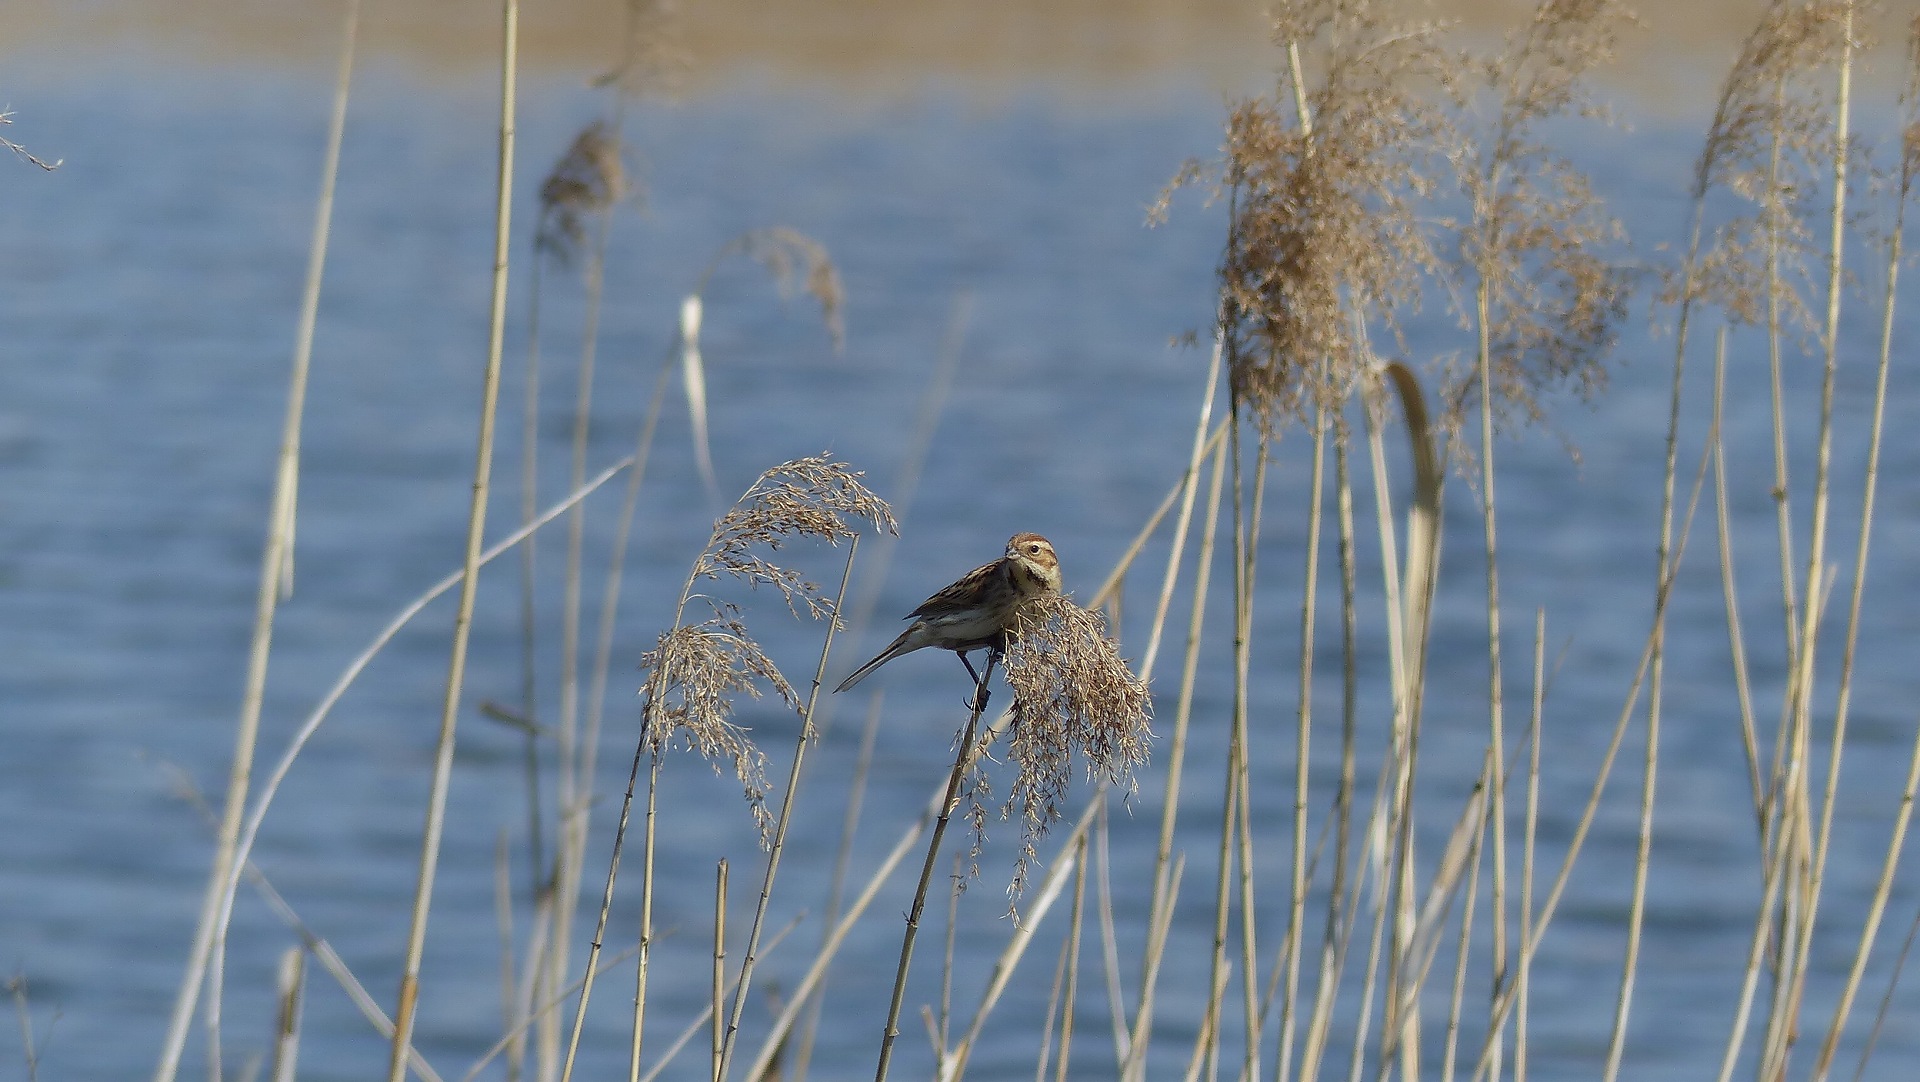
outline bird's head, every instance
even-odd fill
[[[1052,545],[1046,538],[1036,533],[1025,532],[1014,535],[1008,542],[1005,554],[1019,572],[1037,586],[1041,592],[1051,593],[1060,591],[1062,583],[1059,561]]]

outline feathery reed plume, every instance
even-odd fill
[[[697,595],[708,606],[709,618],[691,625],[677,620],[643,659],[644,748],[658,757],[679,733],[702,757],[730,762],[763,833],[772,825],[766,802],[765,757],[731,716],[734,694],[761,695],[763,684],[794,709],[802,705],[794,689],[749,633],[733,604],[693,590],[698,582],[728,576],[777,591],[792,613],[819,619],[834,619],[834,603],[798,571],[775,563],[761,552],[777,550],[791,537],[812,537],[834,544],[856,534],[848,519],[860,519],[890,533],[896,528],[890,507],[861,483],[862,474],[824,454],[785,463],[762,474],[717,525],[684,585],[680,611]]]
[[[691,55],[687,49],[679,5],[673,0],[625,0],[625,33],[621,42],[621,54],[614,66],[594,79],[592,85],[597,88],[613,87],[621,97],[649,95],[670,99],[679,96],[691,66]]]
[[[1834,62],[1842,46],[1847,0],[1775,1],[1746,40],[1723,85],[1711,126],[1695,166],[1691,196],[1701,201],[1718,188],[1751,205],[1752,210],[1718,226],[1716,243],[1706,252],[1692,281],[1678,279],[1667,286],[1667,301],[1702,300],[1719,305],[1736,323],[1761,324],[1770,305],[1780,306],[1776,316],[1806,334],[1815,324],[1802,290],[1782,285],[1783,278],[1812,286],[1820,257],[1809,223],[1818,212],[1819,183],[1831,169],[1832,91],[1812,84],[1811,77]],[[1755,282],[1767,282],[1767,290],[1755,290]]]
[[[1151,699],[1145,682],[1122,659],[1102,613],[1082,607],[1065,595],[1051,594],[1030,599],[1017,613],[1006,658],[1006,679],[1015,694],[1009,756],[1019,765],[1004,812],[1010,819],[1017,811],[1022,824],[1022,849],[1009,893],[1020,895],[1037,841],[1061,815],[1076,750],[1084,758],[1087,775],[1110,785],[1132,784],[1132,770],[1145,763],[1149,754]]]
[[[586,242],[586,220],[593,215],[605,211],[629,194],[629,180],[622,157],[622,145],[618,131],[606,121],[596,119],[581,130],[544,180],[539,193],[540,215],[535,241],[537,250],[550,254],[562,264],[572,263]]]
[[[1459,174],[1470,217],[1459,225],[1459,261],[1475,280],[1474,320],[1483,338],[1493,421],[1543,421],[1542,394],[1569,385],[1585,399],[1605,387],[1603,360],[1615,341],[1630,291],[1627,273],[1607,258],[1603,247],[1623,239],[1623,231],[1592,189],[1588,176],[1536,134],[1541,122],[1569,114],[1605,119],[1587,96],[1586,78],[1593,68],[1612,59],[1619,31],[1634,18],[1619,0],[1542,0],[1527,24],[1510,35],[1505,50],[1469,67],[1481,77],[1462,86],[1467,112],[1460,129],[1474,159]],[[1482,379],[1477,364],[1451,374],[1441,392],[1448,430],[1457,432]],[[1488,117],[1477,121],[1484,100]]]
[[[791,297],[797,286],[803,288],[819,303],[836,351],[843,349],[845,333],[842,315],[845,296],[839,272],[826,248],[817,241],[790,227],[775,226],[748,231],[734,238],[717,253],[700,278],[695,294],[704,295],[711,279],[720,264],[733,255],[744,255],[760,263],[775,280],[783,298]]]
[[[643,760],[651,760],[643,833],[643,899],[630,1066],[637,1073],[642,1044],[651,951],[657,774],[677,733],[719,770],[719,760],[730,762],[767,848],[776,845],[775,818],[766,806],[765,756],[732,717],[733,695],[743,692],[758,698],[762,683],[774,689],[788,707],[804,711],[803,701],[748,631],[735,605],[695,590],[696,584],[726,576],[778,590],[791,612],[837,621],[836,605],[798,572],[767,560],[758,550],[778,550],[790,537],[811,537],[834,544],[857,536],[850,517],[891,533],[897,527],[889,506],[860,482],[863,474],[823,454],[779,464],[761,475],[719,521],[684,583],[672,625],[644,657],[643,722],[619,816],[606,881],[561,1079],[571,1078],[611,907],[617,873]],[[686,608],[697,595],[708,606],[709,618],[696,624],[686,624]]]
[[[1274,41],[1297,45],[1321,64],[1318,80],[1290,95],[1248,99],[1233,108],[1227,123],[1225,158],[1213,171],[1232,202],[1228,239],[1219,270],[1223,294],[1221,317],[1234,394],[1251,405],[1268,431],[1288,417],[1310,417],[1321,407],[1339,409],[1369,362],[1359,319],[1379,320],[1392,330],[1418,304],[1420,277],[1438,267],[1437,255],[1420,223],[1418,202],[1434,189],[1431,166],[1452,140],[1451,121],[1439,102],[1452,94],[1448,60],[1433,42],[1433,28],[1390,23],[1376,7],[1334,0],[1283,5],[1274,13]],[[1206,171],[1189,165],[1175,184],[1195,179]],[[1311,127],[1283,119],[1292,113],[1312,117]]]

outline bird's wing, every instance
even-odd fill
[[[909,614],[905,619],[914,619],[948,614],[972,606],[983,582],[994,575],[1001,573],[1005,562],[1004,558],[978,567],[929,598]]]

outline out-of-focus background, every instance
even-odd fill
[[[727,500],[773,463],[829,448],[909,506],[868,626],[835,653],[842,670],[893,635],[892,618],[1029,528],[1055,540],[1072,590],[1092,590],[1180,474],[1205,386],[1206,351],[1180,340],[1211,329],[1224,215],[1201,188],[1176,195],[1167,224],[1147,229],[1147,210],[1185,161],[1216,155],[1229,98],[1269,90],[1278,54],[1251,2],[843,3],[686,3],[674,21],[685,68],[676,96],[643,96],[626,114],[627,161],[641,190],[613,219],[589,449],[595,467],[631,450],[686,294],[728,240],[752,228],[787,225],[824,244],[845,283],[845,351],[838,352],[807,297],[784,298],[751,262],[722,262],[706,294],[705,346],[717,485]],[[182,779],[218,798],[231,746],[338,43],[337,2],[12,2],[0,8],[0,132],[59,169],[0,154],[0,974],[17,978],[40,1079],[127,1078],[150,1070],[187,952],[212,846]],[[294,593],[277,623],[261,746],[272,757],[350,659],[402,604],[458,564],[486,331],[495,154],[497,4],[366,3],[307,410]],[[1562,845],[1628,687],[1647,622],[1671,345],[1639,305],[1601,399],[1553,406],[1556,427],[1502,442],[1504,594],[1517,629],[1544,607],[1554,668],[1547,720],[1545,845]],[[1751,796],[1725,689],[1726,629],[1717,580],[1702,561],[1676,597],[1656,885],[1625,1073],[1635,1079],[1697,1079],[1717,1066],[1758,896]],[[256,855],[277,886],[384,1000],[397,982],[452,610],[441,601],[372,665],[292,772]],[[1616,124],[1564,122],[1556,131],[1646,253],[1682,236],[1687,184],[1714,88],[1760,6],[1720,0],[1649,9],[1599,86]],[[451,1078],[500,1031],[493,854],[526,823],[518,734],[466,712],[426,968],[419,1046]],[[1866,614],[1849,779],[1828,919],[1855,928],[1881,857],[1913,725],[1920,460],[1897,436],[1885,452],[1878,592]],[[616,61],[624,4],[574,0],[524,10],[515,263],[493,535],[515,522],[533,210],[540,178],[607,101],[590,83]],[[1535,980],[1535,1072],[1541,1078],[1592,1078],[1612,1006],[1639,794],[1626,785],[1609,796]],[[627,568],[600,786],[617,795],[632,742],[637,672],[718,509],[696,473],[686,412],[669,397]],[[746,811],[731,781],[684,759],[665,778],[668,843],[656,918],[680,960],[657,971],[656,1007],[677,1022],[703,1003],[712,856],[732,856],[737,891],[758,859]],[[1422,783],[1463,794],[1479,769],[1479,733],[1449,734],[1445,703],[1484,700],[1484,628],[1471,488],[1454,483]],[[862,843],[883,849],[942,776],[961,695],[950,660],[923,655],[893,663]],[[1301,534],[1283,516],[1305,491],[1305,441],[1280,441],[1274,464],[1255,663],[1266,667],[1255,774],[1288,779]],[[867,1069],[910,884],[894,883],[841,963],[814,1062],[823,1076]],[[235,919],[225,1020],[230,1072],[268,1048],[281,924],[247,895]],[[542,283],[543,490],[563,485],[583,292],[575,267]],[[1735,519],[1764,572],[1773,528],[1765,400],[1755,394],[1730,407]],[[483,580],[468,698],[511,700],[519,693],[516,579],[505,561]],[[384,1044],[317,977],[308,1010],[304,1078],[366,1078],[385,1064]],[[974,990],[1008,928],[1000,901],[1014,827],[996,823],[957,937],[962,984]],[[781,921],[824,895],[845,798],[842,766],[814,793]],[[1115,866],[1148,874],[1161,781],[1146,769],[1142,811],[1116,805]],[[919,488],[894,488],[944,349],[958,358]],[[1870,1077],[1895,1078],[1920,1052],[1914,991],[1898,990]],[[624,1064],[623,975],[590,1023],[584,1063],[599,1078]],[[764,603],[750,609],[789,676],[812,673],[814,634]],[[1205,986],[1204,951],[1170,959],[1162,990],[1169,1048],[1192,1041],[1178,993]],[[1528,4],[1438,3],[1468,41],[1494,42]],[[1899,50],[1880,48],[1862,85],[1861,128],[1888,128]],[[857,755],[864,702],[838,701],[817,757],[842,765]],[[1284,881],[1287,793],[1277,782],[1253,801],[1275,840],[1259,871]],[[1194,762],[1220,762],[1227,686],[1201,696]],[[1408,343],[1415,356],[1462,345],[1439,301]],[[788,747],[792,716],[749,702],[744,717],[772,750]],[[976,1077],[1031,1069],[1025,1044],[975,1053]],[[589,564],[607,559],[616,502],[590,503]],[[1835,448],[1855,504],[1864,444],[1853,425]],[[21,1026],[0,1025],[0,1076],[24,1077]],[[557,612],[558,534],[543,543],[542,613]],[[1015,989],[1004,1015],[1037,1017],[1049,990],[1041,978]],[[1864,363],[1842,375],[1841,408],[1860,410],[1872,378]],[[923,1077],[930,1061],[910,1019],[899,1076]],[[840,553],[794,554],[820,582],[837,582]],[[1913,431],[1916,399],[1897,386],[1889,428]],[[1843,935],[1814,987],[1827,994],[1849,959]],[[1147,614],[1151,584],[1130,592],[1120,635]],[[1847,335],[1871,342],[1878,315],[1850,307]],[[1903,931],[1917,896],[1903,880],[1888,925]],[[1212,910],[1197,900],[1178,926],[1204,939]],[[917,976],[911,1004],[939,995],[931,962]],[[630,940],[638,902],[620,897],[613,923]],[[1088,1050],[1073,1074],[1106,1078],[1112,1064]],[[1187,789],[1196,809],[1218,802],[1211,776]],[[609,815],[600,808],[590,855],[605,856]],[[1817,386],[1810,366],[1790,376],[1793,395]],[[766,982],[796,979],[776,950]]]

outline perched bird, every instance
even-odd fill
[[[851,674],[834,690],[847,691],[892,658],[931,646],[956,652],[978,685],[980,680],[966,654],[981,647],[997,652],[1005,649],[1007,633],[1019,604],[1028,598],[1059,592],[1062,580],[1057,556],[1049,540],[1035,533],[1018,533],[1009,540],[1002,558],[977,568],[929,598],[907,616],[915,622],[878,655]]]

